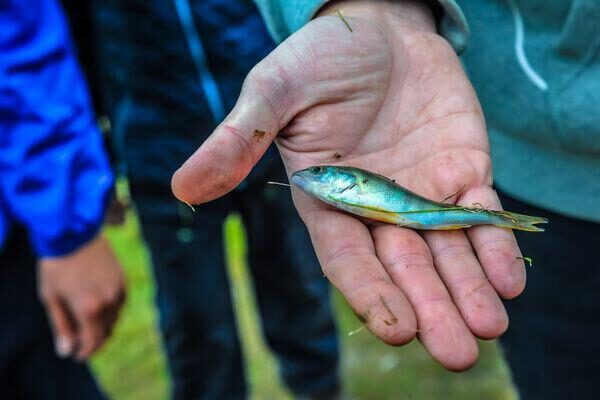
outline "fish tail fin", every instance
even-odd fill
[[[548,219],[541,217],[531,216],[505,211],[497,211],[487,210],[491,217],[494,225],[499,227],[532,232],[544,232],[543,228],[536,226],[538,224],[543,224],[548,223]]]

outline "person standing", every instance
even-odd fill
[[[99,234],[107,199],[113,180],[89,100],[86,86],[75,57],[64,15],[59,5],[53,0],[37,1],[7,1],[0,5],[0,157],[0,326],[0,391],[2,398],[53,399],[99,399],[104,397],[84,362],[109,336],[124,300],[125,291],[122,272],[105,239]]]
[[[231,212],[240,212],[248,241],[248,259],[266,341],[278,359],[282,379],[296,396],[310,398],[334,398],[340,391],[338,372],[338,341],[331,310],[328,284],[320,269],[306,231],[293,207],[289,192],[267,185],[267,181],[285,179],[285,171],[276,151],[272,148],[253,174],[227,197],[193,211],[173,197],[169,186],[172,173],[209,134],[233,106],[247,72],[272,49],[273,44],[253,3],[248,0],[173,1],[117,0],[97,2],[94,7],[96,39],[105,106],[111,118],[116,152],[124,162],[131,194],[151,256],[157,287],[157,302],[163,339],[172,378],[172,394],[175,399],[205,398],[209,399],[246,398],[247,392],[242,355],[233,312],[223,248],[223,223]],[[258,132],[253,140],[261,141],[264,133]]]

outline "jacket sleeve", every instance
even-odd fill
[[[32,244],[39,257],[60,256],[71,252],[95,236],[102,223],[106,203],[113,183],[113,179],[100,134],[97,129],[86,86],[75,56],[64,15],[55,0],[8,0],[0,3],[0,118],[0,193],[10,217],[28,229]]]
[[[324,6],[329,0],[255,0],[271,34],[276,41],[280,42],[309,22],[313,18],[320,8]],[[436,3],[440,6],[442,13],[438,21],[438,28],[440,32],[452,45],[459,54],[465,49],[468,41],[469,31],[465,17],[455,0],[429,0],[428,3]]]

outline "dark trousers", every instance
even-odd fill
[[[0,399],[6,400],[19,399],[61,400],[98,399],[104,398],[101,394],[86,365],[69,360],[61,359],[55,355],[52,336],[45,312],[37,296],[36,261],[30,249],[24,232],[15,230],[4,245],[0,253]]]
[[[157,303],[160,313],[160,322],[173,382],[173,394],[175,399],[241,399],[247,396],[241,351],[232,306],[230,288],[225,267],[222,224],[229,213],[237,210],[241,215],[246,229],[248,259],[264,333],[268,344],[278,359],[282,378],[295,394],[310,395],[334,391],[338,386],[338,342],[330,306],[329,286],[319,267],[306,230],[293,207],[288,189],[267,185],[265,179],[260,184],[255,183],[213,202],[197,207],[195,213],[172,196],[167,182],[160,184],[131,182],[131,192],[137,207],[144,235],[150,249],[157,285]],[[282,166],[277,165],[278,172],[268,175],[270,179],[286,180]]]
[[[501,196],[502,204],[506,210],[532,215],[546,216],[550,219],[545,233],[515,232],[523,254],[533,259],[534,265],[527,269],[527,285],[524,293],[516,299],[506,303],[510,318],[510,327],[501,340],[505,356],[510,365],[514,379],[523,400],[542,399],[570,399],[587,400],[600,399],[600,381],[597,376],[600,371],[600,262],[597,251],[600,246],[600,224],[588,222],[566,217],[519,202],[506,196]]]

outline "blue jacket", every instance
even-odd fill
[[[94,117],[84,79],[77,63],[66,22],[61,9],[54,0],[8,0],[0,2],[0,248],[14,224],[22,225],[28,230],[33,247],[39,256],[59,256],[73,251],[93,237],[101,226],[105,206],[113,179]]]

